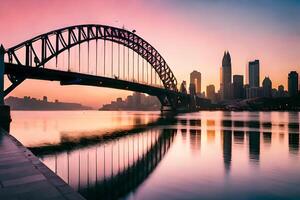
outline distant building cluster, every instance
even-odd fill
[[[190,94],[190,106],[199,109],[215,109],[258,110],[300,110],[300,104],[297,102],[300,97],[299,90],[299,77],[297,71],[291,71],[288,75],[288,86],[287,91],[282,84],[277,87],[279,88],[273,88],[272,81],[267,75],[261,82],[260,77],[260,71],[261,67],[258,59],[248,62],[246,69],[246,76],[238,74],[232,74],[232,60],[229,51],[225,51],[223,57],[220,69],[220,88],[217,92],[215,85],[211,84],[206,86],[206,92],[202,92],[202,77],[201,72],[195,70],[190,73],[190,81],[188,86],[186,81],[182,81],[180,85],[179,92],[186,94]],[[160,110],[161,105],[157,97],[149,96],[138,93],[134,93],[123,100],[122,98],[118,98],[109,104],[104,105],[100,110]],[[290,97],[297,97],[295,98],[288,98]]]
[[[160,110],[161,105],[157,97],[151,96],[147,96],[144,94],[138,93],[136,92],[132,94],[134,95],[130,95],[124,100],[121,98],[120,97],[113,101],[109,104],[106,104],[101,107],[100,110]]]
[[[53,102],[49,102],[47,96],[45,96],[41,99],[32,98],[29,96],[25,96],[22,98],[9,96],[6,100],[5,98],[5,104],[11,106],[9,107],[13,110],[90,110],[93,108],[85,106],[77,103],[73,103],[59,102],[57,99]]]
[[[206,93],[202,93],[201,86],[201,73],[197,71],[191,72],[190,77],[189,93],[192,95],[195,95],[199,97],[205,97],[210,100],[214,103],[226,103],[234,102],[240,100],[260,98],[265,97],[265,98],[270,98],[293,97],[299,95],[299,77],[297,71],[291,71],[288,75],[288,87],[286,91],[283,85],[279,85],[278,88],[273,88],[272,82],[270,77],[266,76],[261,83],[260,78],[260,61],[258,60],[250,61],[247,66],[246,72],[247,76],[245,80],[243,75],[232,75],[232,62],[230,53],[225,50],[222,61],[222,65],[220,69],[220,90],[217,92],[215,86],[211,84],[206,87]],[[187,93],[186,81],[183,81],[180,87],[180,92]]]

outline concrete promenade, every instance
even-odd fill
[[[58,176],[48,168],[35,156],[31,152],[12,136],[2,129],[0,127],[0,199],[7,200],[36,200],[34,199],[49,200],[55,199],[62,200],[85,200],[82,196],[76,192]]]

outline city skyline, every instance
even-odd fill
[[[220,58],[225,49],[231,52],[232,60],[232,74],[245,74],[245,69],[250,60],[259,59],[261,68],[260,80],[263,80],[264,76],[269,76],[275,89],[281,84],[287,89],[287,74],[291,71],[299,71],[298,53],[300,49],[298,22],[296,20],[300,14],[296,12],[300,5],[296,0],[285,3],[278,1],[266,1],[256,4],[245,1],[234,3],[225,1],[213,2],[205,1],[201,2],[191,1],[187,4],[179,1],[167,1],[163,3],[142,1],[110,2],[93,1],[84,5],[76,3],[64,10],[68,2],[53,1],[50,5],[46,2],[40,2],[31,0],[25,3],[16,1],[3,1],[1,7],[1,18],[0,25],[7,28],[3,29],[0,34],[1,41],[7,49],[24,40],[29,39],[36,35],[58,28],[74,24],[90,23],[107,24],[119,27],[124,26],[128,29],[136,29],[138,34],[154,45],[164,57],[178,79],[178,83],[187,80],[191,71],[196,70],[202,73],[202,92],[208,85],[212,84],[216,86],[216,92],[219,88],[219,78]],[[27,80],[10,95],[22,97],[27,95],[37,97],[41,91],[48,90],[50,99],[58,99],[62,101],[74,101],[95,107],[100,106],[119,96],[125,97],[129,92],[100,88],[73,86],[60,87],[58,83]],[[159,23],[159,29],[154,28],[155,23]],[[10,24],[8,19],[14,20],[14,25]],[[14,7],[14,9],[5,9],[8,7]],[[131,12],[136,9],[140,12]],[[28,90],[34,88],[33,92]],[[76,15],[80,11],[80,16]],[[35,24],[34,28],[30,24]],[[189,37],[185,37],[187,33]]]
[[[206,91],[202,92],[195,92],[195,74],[200,74],[199,78],[200,82],[200,89],[201,87],[201,73],[195,70],[190,73],[190,77],[189,94],[198,96],[199,97],[205,97],[209,99],[214,103],[233,103],[237,100],[250,99],[262,97],[270,98],[285,97],[293,97],[297,96],[300,90],[299,80],[297,71],[290,71],[287,76],[287,80],[288,84],[286,89],[282,83],[275,88],[271,79],[268,75],[261,74],[260,60],[256,59],[254,60],[250,60],[247,65],[245,74],[236,74],[232,71],[231,56],[228,50],[224,52],[222,60],[222,64],[220,68],[220,89],[216,90],[214,84],[206,85]],[[181,85],[180,91],[182,91],[182,86],[185,85],[186,87],[186,81],[183,81]],[[265,77],[262,79],[259,77]]]
[[[68,0],[0,0],[0,198],[24,200],[33,199],[132,200],[221,199],[300,199],[300,72],[300,0]]]

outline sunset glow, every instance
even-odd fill
[[[300,61],[299,57],[300,47],[300,2],[295,0],[287,1],[272,0],[259,1],[241,1],[237,3],[233,1],[196,1],[192,0],[182,1],[178,0],[154,1],[139,0],[87,1],[78,0],[74,1],[69,0],[63,1],[57,0],[49,1],[29,0],[25,1],[11,0],[5,0],[0,2],[0,41],[5,48],[9,48],[35,36],[59,28],[80,24],[105,24],[117,27],[124,27],[129,30],[135,29],[137,34],[154,46],[165,59],[175,75],[179,83],[183,80],[189,81],[189,73],[196,69],[202,73],[202,90],[204,91],[207,85],[214,84],[218,90],[220,85],[219,72],[224,51],[229,49],[232,60],[232,74],[245,74],[245,68],[250,60],[259,59],[261,63],[261,81],[266,76],[270,77],[275,88],[282,83],[287,88],[287,77],[290,70],[300,71]],[[30,96],[40,98],[46,94],[50,100],[57,99],[61,101],[77,102],[96,108],[120,96],[124,97],[132,92],[111,89],[81,86],[61,86],[56,82],[26,80],[23,84],[16,88],[10,95],[19,97]],[[6,79],[6,88],[10,82]]]

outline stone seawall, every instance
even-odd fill
[[[75,191],[66,183],[46,166],[34,155],[16,139],[7,132],[0,128],[0,199],[19,199],[17,200],[27,199],[36,200],[34,199],[52,200],[56,199],[63,200],[85,200],[80,194]]]

